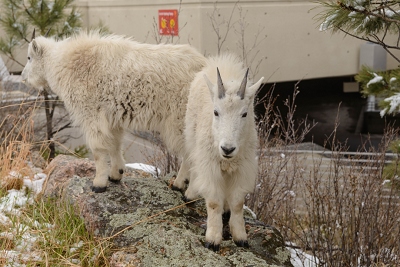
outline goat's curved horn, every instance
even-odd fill
[[[49,32],[50,34],[51,28],[52,27],[50,27],[45,34],[44,37],[48,37]]]
[[[220,74],[218,67],[217,68],[217,74],[218,84],[217,82],[218,86],[218,96],[221,100],[225,95],[225,90]]]
[[[35,39],[35,28],[34,28],[31,39],[31,41]]]
[[[247,80],[249,69],[250,68],[248,68],[245,75],[238,92],[237,95],[240,96],[241,99],[244,99],[245,89],[246,91]]]

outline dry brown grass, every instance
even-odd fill
[[[33,127],[34,123],[32,119],[33,109],[31,108],[26,108],[22,103],[17,110],[9,113],[5,111],[9,106],[0,108],[2,116],[0,124],[0,129],[3,129],[0,133],[0,178],[1,188],[8,190],[13,188],[19,190],[22,186],[22,180],[24,176],[32,176],[31,169],[28,165],[27,159],[28,159],[31,153],[33,141]]]

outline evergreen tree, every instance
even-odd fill
[[[74,0],[13,0],[2,0],[0,7],[0,25],[6,33],[5,38],[0,38],[0,51],[5,55],[22,66],[24,65],[17,61],[14,52],[17,47],[29,42],[34,28],[37,34],[52,36],[62,37],[67,36],[76,31],[81,27],[80,13],[78,13],[73,5]]]
[[[74,0],[1,0],[0,9],[0,25],[4,30],[6,34],[5,38],[0,38],[0,52],[20,65],[25,66],[15,57],[16,49],[30,42],[30,37],[34,29],[37,35],[55,36],[61,38],[67,36],[81,28],[81,24],[80,13],[78,13],[73,5]],[[64,125],[58,126],[56,132],[54,129],[54,123],[53,118],[56,107],[60,104],[59,101],[49,101],[49,88],[43,88],[45,89],[42,93],[44,99],[44,103],[46,120],[46,139],[49,149],[47,158],[51,159],[55,157],[55,145],[53,139],[55,133],[70,126],[70,122],[64,122]]]
[[[321,21],[320,30],[323,31],[341,32],[352,37],[380,45],[400,64],[400,59],[392,52],[400,49],[400,0],[394,0],[390,1],[384,0],[378,0],[374,1],[368,0],[338,0],[340,1],[317,2],[322,6],[324,10],[318,14],[317,19]],[[382,99],[379,104],[382,116],[386,114],[392,114],[400,112],[400,69],[380,72],[375,72],[371,69],[364,66],[355,78],[362,85],[362,93],[367,96],[374,95]],[[388,40],[388,36],[393,34],[398,38],[392,43]]]

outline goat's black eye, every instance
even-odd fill
[[[214,109],[214,114],[217,118],[219,115],[219,113],[215,110]]]
[[[247,112],[243,113],[242,115],[243,119],[245,117],[247,117]]]
[[[29,55],[28,58],[29,62],[31,58]]]

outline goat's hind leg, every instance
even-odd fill
[[[93,185],[91,188],[93,192],[97,193],[101,193],[106,191],[108,174],[109,169],[108,166],[108,152],[106,149],[96,148],[92,148],[92,152],[94,157],[96,170],[96,174],[94,179],[93,181]]]
[[[186,159],[183,159],[177,176],[171,188],[173,190],[179,191],[183,192],[185,187],[185,183],[189,180],[189,167],[188,163]]]
[[[90,131],[87,131],[86,137],[90,148],[91,148],[94,157],[96,169],[96,175],[93,181],[92,191],[99,193],[106,191],[107,185],[109,179],[113,181],[118,181],[122,178],[122,174],[124,166],[124,162],[122,158],[121,144],[122,136],[122,131],[108,131],[107,129],[105,134],[99,129],[90,129]],[[111,156],[111,172],[108,164],[109,156]],[[109,175],[111,175],[111,179]]]
[[[111,162],[111,168],[110,175],[108,178],[111,182],[115,183],[119,183],[122,178],[124,172],[125,166],[125,162],[123,158],[121,145],[123,137],[123,131],[122,129],[112,130],[112,137],[110,138],[109,151]]]

